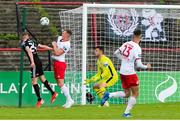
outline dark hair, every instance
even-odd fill
[[[104,47],[100,46],[96,46],[95,49],[99,49],[100,50],[104,53]]]
[[[22,36],[29,35],[29,33],[28,32],[24,32],[23,31]]]
[[[141,34],[141,30],[140,29],[136,29],[134,32],[135,37],[136,36],[140,36]]]
[[[72,35],[72,31],[68,29],[65,29],[67,30],[63,30],[65,31],[71,36]]]

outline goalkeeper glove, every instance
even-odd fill
[[[84,85],[88,84],[92,82],[95,82],[96,80],[96,78],[95,77],[91,77],[91,79],[86,79]]]

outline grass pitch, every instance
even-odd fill
[[[103,107],[100,108],[95,105],[77,106],[73,106],[73,107],[69,109],[65,109],[60,107],[43,107],[39,109],[32,107],[14,108],[16,107],[1,107],[0,110],[0,119],[111,119],[109,120],[116,119],[126,119],[122,117],[121,116],[126,106],[127,105],[112,105],[111,106],[107,108]],[[165,103],[163,104],[139,104],[135,106],[132,112],[133,117],[127,119],[180,119],[180,103]]]

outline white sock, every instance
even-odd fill
[[[131,112],[130,111],[136,103],[136,98],[132,96],[129,98],[128,104],[124,113],[126,114]]]
[[[125,93],[122,91],[117,91],[119,92],[114,92],[110,93],[109,97],[112,98],[124,98],[125,97]]]
[[[68,101],[72,100],[72,99],[69,93],[69,88],[67,88],[64,84],[61,88],[61,89],[67,100]]]

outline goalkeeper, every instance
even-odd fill
[[[85,84],[90,84],[88,83],[96,82],[93,87],[94,90],[100,99],[102,99],[104,92],[105,94],[106,88],[113,86],[116,83],[118,79],[118,75],[112,62],[109,58],[104,55],[104,48],[100,46],[99,46],[95,48],[95,54],[98,60],[97,59],[97,64],[98,70],[97,74],[90,78],[85,80]],[[103,105],[105,106],[109,106],[108,102],[107,102]]]

